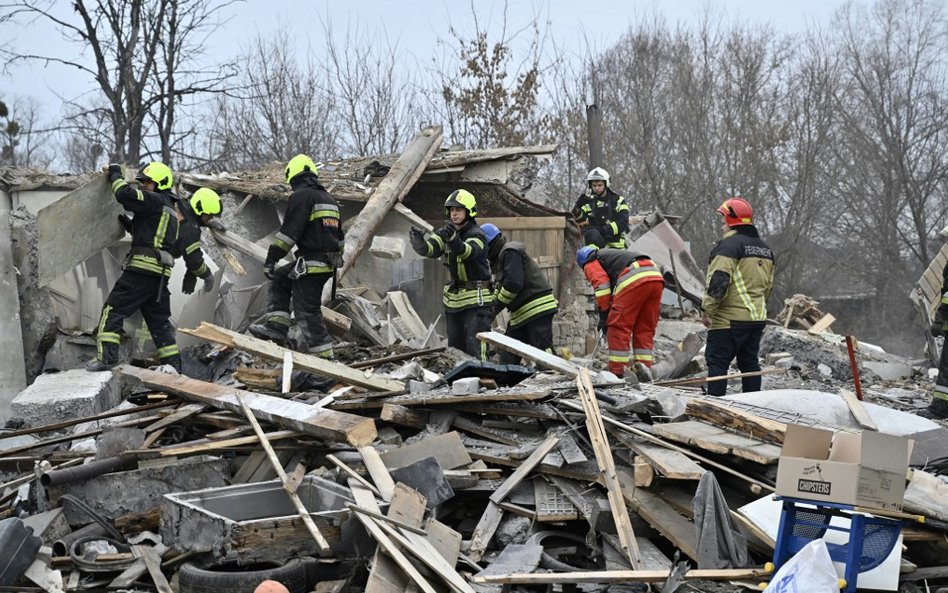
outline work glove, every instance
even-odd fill
[[[264,276],[271,281],[274,275],[275,264],[269,262],[264,265],[263,270]]]
[[[428,250],[427,243],[424,237],[424,231],[413,226],[409,232],[409,237],[413,250],[420,255],[426,255]]]
[[[207,293],[212,291],[214,287],[214,278],[212,273],[209,270],[205,275],[201,277],[203,281],[203,292]]]
[[[944,326],[940,324],[934,323],[929,327],[929,332],[932,337],[940,337],[944,335]]]
[[[110,180],[114,174],[117,177],[121,177],[122,173],[121,164],[111,163],[102,167],[102,172],[106,174]]]
[[[457,235],[456,229],[454,225],[450,223],[448,223],[443,226],[435,231],[438,236],[442,238],[442,239],[446,245],[452,241]]]
[[[948,321],[948,304],[941,303],[936,310],[934,318],[930,330],[931,335],[935,337],[945,335],[944,329]]]
[[[609,310],[600,310],[598,314],[597,332],[605,332],[609,313]]]
[[[216,217],[212,217],[208,222],[206,226],[209,228],[222,232],[226,232],[227,231],[226,227],[222,221]]]
[[[133,232],[132,219],[128,215],[122,214],[117,215],[118,220],[125,230],[127,232],[130,234]]]
[[[492,312],[491,310],[492,319],[496,318],[503,310],[506,306],[498,300],[495,300],[492,305]]]
[[[183,294],[189,295],[193,293],[196,285],[197,277],[190,273],[186,273],[183,279],[181,289]]]

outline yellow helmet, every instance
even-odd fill
[[[221,214],[222,210],[222,204],[219,196],[213,189],[201,187],[190,198],[189,202],[193,211],[199,216],[206,214],[214,216]]]
[[[446,216],[450,216],[450,207],[460,207],[465,209],[471,218],[477,217],[477,206],[475,196],[466,190],[460,189],[451,193],[444,204],[445,208]]]
[[[172,170],[166,165],[160,162],[155,161],[150,163],[140,170],[136,176],[136,180],[141,181],[145,181],[149,180],[155,182],[158,190],[166,190],[171,188],[173,181]]]
[[[298,154],[288,161],[285,170],[285,183],[290,184],[293,178],[302,173],[308,171],[318,176],[318,167],[310,157],[304,154]]]

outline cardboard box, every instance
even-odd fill
[[[901,510],[912,441],[903,437],[868,431],[857,433],[837,432],[800,425],[790,424],[787,429],[778,468],[776,494],[801,499],[831,502],[882,509]]]

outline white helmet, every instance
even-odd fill
[[[604,168],[600,167],[596,167],[589,172],[587,176],[587,184],[589,184],[593,181],[604,181],[607,188],[610,186],[610,175]]]

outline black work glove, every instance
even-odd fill
[[[223,232],[226,232],[226,227],[222,221],[216,217],[212,217],[208,222],[206,226],[211,229]]]
[[[597,332],[604,332],[606,329],[609,312],[608,310],[603,311],[601,309],[598,314]]]
[[[263,272],[266,278],[272,280],[274,274],[275,264],[268,262],[264,263]]]
[[[929,332],[932,337],[939,337],[944,335],[944,326],[940,324],[934,323],[929,327]]]
[[[434,232],[440,237],[441,237],[445,244],[447,244],[453,240],[457,235],[456,227],[452,223],[448,223],[443,226]]]
[[[497,317],[504,309],[505,305],[498,300],[494,300],[492,307],[492,312],[491,310],[492,319]]]
[[[208,271],[201,277],[204,283],[203,285],[203,289],[205,293],[213,291],[214,285],[214,279],[213,274],[209,271]]]
[[[933,322],[929,330],[932,336],[936,337],[945,335],[945,327],[948,322],[948,304],[941,303],[936,310]]]
[[[104,172],[110,181],[111,180],[122,176],[121,164],[111,163],[102,167],[103,174]]]
[[[188,272],[184,276],[181,289],[183,294],[189,295],[193,293],[196,285],[197,277],[192,274]]]
[[[133,228],[132,221],[131,217],[125,214],[117,215],[118,220],[125,230],[130,234],[133,232]]]
[[[412,248],[419,255],[426,255],[428,250],[427,243],[424,237],[424,233],[422,230],[412,226],[409,232],[409,237]]]

